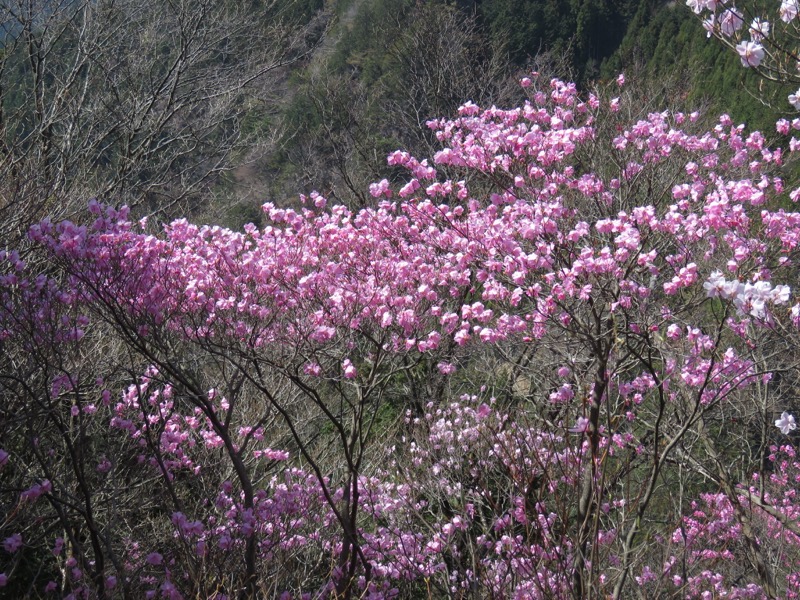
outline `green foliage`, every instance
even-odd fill
[[[600,76],[610,79],[620,72],[634,72],[637,79],[645,79],[654,82],[679,80],[681,87],[676,89],[672,104],[681,108],[704,108],[711,113],[729,113],[736,122],[744,122],[751,129],[773,132],[776,119],[787,114],[786,96],[789,92],[785,86],[762,80],[751,70],[743,68],[738,57],[714,39],[708,39],[699,19],[682,4],[664,4],[652,1],[642,3],[630,22],[630,27],[615,53],[603,63]]]
[[[292,23],[304,23],[309,21],[313,16],[324,8],[324,0],[277,0],[272,10],[272,14]]]
[[[600,64],[616,50],[626,33],[629,23],[634,16],[640,3],[632,0],[548,0],[544,2],[533,0],[484,0],[478,3],[480,14],[495,43],[504,42],[507,46],[511,59],[518,65],[523,65],[531,58],[544,51],[549,51],[557,55],[568,55],[577,81],[585,83],[597,76]]]
[[[356,73],[361,81],[368,85],[374,84],[384,73],[386,60],[392,40],[397,39],[408,17],[409,11],[414,5],[413,0],[373,0],[368,2],[351,3],[340,17],[344,27],[334,53],[327,66],[330,70],[337,73],[351,72]]]
[[[490,2],[484,1],[479,3],[479,9],[492,38],[497,41],[501,39],[506,42],[511,59],[520,64],[543,50],[548,49],[558,53],[566,50],[575,28],[569,0],[550,0],[543,2],[532,0],[495,0]]]

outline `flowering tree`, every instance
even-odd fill
[[[713,36],[739,55],[743,67],[755,69],[761,78],[791,84],[800,84],[798,66],[798,39],[797,21],[800,11],[800,4],[795,0],[783,0],[773,3],[747,1],[735,3],[722,0],[687,0],[686,4],[703,19],[703,25],[709,36]],[[800,90],[787,96],[789,103],[796,109],[800,109]]]
[[[156,235],[121,211],[93,203],[88,224],[42,222],[29,235],[49,265],[5,253],[0,291],[0,338],[4,351],[0,495],[5,509],[1,585],[83,596],[217,597],[269,595],[316,597],[629,597],[636,586],[648,595],[790,597],[799,574],[792,439],[795,341],[800,309],[792,294],[800,216],[785,209],[798,196],[780,178],[784,152],[723,116],[709,132],[698,127],[696,114],[653,113],[625,122],[625,99],[579,95],[573,84],[523,79],[531,100],[509,110],[465,104],[457,117],[428,123],[443,147],[429,163],[398,150],[388,161],[408,174],[401,186],[382,181],[369,186],[377,207],[352,212],[313,193],[298,212],[265,205],[269,225],[239,232],[175,221]],[[781,133],[800,126],[783,121]]]

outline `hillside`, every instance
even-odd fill
[[[256,0],[91,0],[56,3],[0,2],[0,20],[14,31],[0,54],[0,598],[79,600],[419,600],[796,599],[800,582],[800,351],[800,141],[799,2],[689,0],[690,8],[671,3],[573,0]]]
[[[298,191],[322,190],[334,199],[356,206],[370,202],[364,191],[369,182],[393,176],[383,157],[398,148],[414,151],[430,150],[432,140],[424,123],[429,119],[453,114],[466,98],[480,104],[509,104],[520,100],[515,80],[532,68],[577,82],[579,86],[590,90],[597,82],[611,81],[621,72],[627,73],[649,106],[668,106],[680,110],[702,109],[708,116],[727,111],[735,121],[769,131],[778,115],[785,113],[788,87],[767,83],[741,68],[737,58],[705,35],[698,18],[682,4],[650,0],[602,2],[499,0],[491,2],[479,1],[346,0],[326,4],[328,27],[313,58],[292,71],[290,89],[280,119],[280,141],[273,151],[261,158],[250,172],[260,174],[262,195],[280,203],[291,202]]]

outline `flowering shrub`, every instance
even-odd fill
[[[372,597],[628,597],[635,586],[657,596],[791,597],[798,577],[793,486],[790,434],[800,304],[793,294],[800,216],[786,208],[800,195],[780,178],[785,153],[723,116],[709,132],[699,128],[697,114],[657,112],[626,122],[626,99],[579,94],[573,84],[523,79],[531,100],[511,110],[464,104],[456,118],[429,122],[443,148],[429,162],[395,151],[388,160],[408,175],[399,185],[384,180],[369,187],[377,206],[353,212],[312,194],[297,211],[264,205],[269,225],[236,231],[175,221],[156,236],[120,210],[91,203],[89,224],[43,222],[31,230],[29,254],[3,253],[0,286],[0,338],[8,351],[2,383],[9,418],[1,422],[0,486],[3,586],[80,597]],[[736,18],[718,25],[736,32]]]

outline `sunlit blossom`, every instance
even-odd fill
[[[576,424],[568,430],[573,433],[582,433],[588,431],[590,426],[590,422],[588,418],[582,416],[577,418]]]
[[[744,22],[742,13],[735,7],[731,7],[722,12],[718,19],[718,23],[720,32],[723,36],[728,37],[732,36],[743,26]]]
[[[770,35],[770,23],[759,18],[755,18],[752,22],[749,28],[749,34],[754,42],[760,42]]]
[[[788,98],[789,103],[796,109],[800,111],[800,88],[794,93],[789,95]]]
[[[780,417],[780,418],[775,421],[775,426],[779,428],[784,435],[787,435],[797,427],[794,416],[787,412],[783,412]]]
[[[736,46],[736,50],[740,57],[743,66],[748,67],[758,67],[765,56],[765,49],[759,44],[752,41],[746,41],[740,43]]]
[[[795,19],[800,11],[800,3],[796,0],[782,0],[779,12],[780,18],[783,22],[788,23]]]

